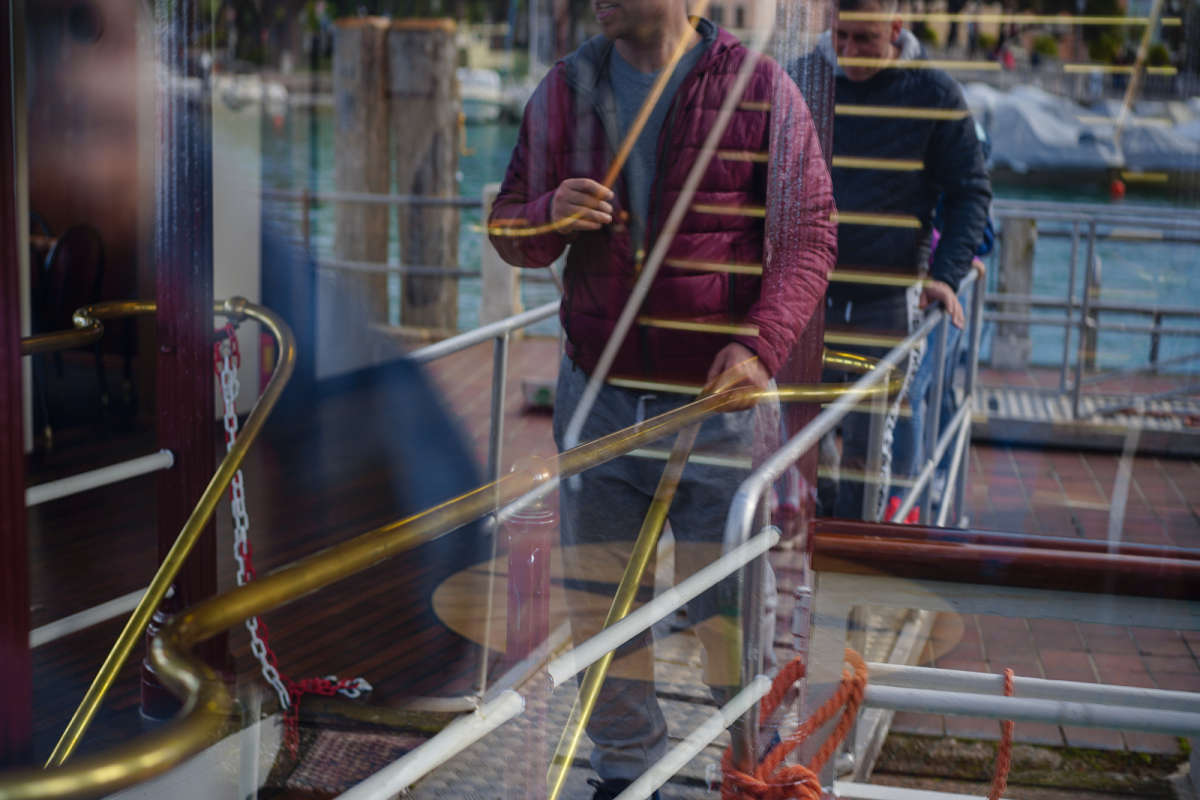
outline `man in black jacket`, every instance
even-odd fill
[[[963,313],[955,292],[967,273],[986,224],[991,191],[978,138],[959,85],[949,75],[924,63],[927,57],[917,39],[902,27],[895,0],[841,0],[835,33],[821,40],[817,52],[834,66],[836,111],[833,135],[833,186],[840,217],[838,274],[868,279],[882,273],[877,283],[831,282],[827,297],[827,327],[846,327],[857,333],[907,333],[913,324],[903,288],[893,278],[925,276],[919,304],[941,303],[956,326],[962,327]],[[864,415],[851,415],[843,426],[843,479],[833,511],[834,517],[873,517],[877,498],[863,498],[862,483],[869,424]],[[944,202],[944,224],[940,242],[930,258],[931,218],[940,195]]]

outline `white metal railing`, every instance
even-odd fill
[[[931,708],[1005,718],[1031,719],[1139,728],[1189,734],[1200,732],[1200,714],[1192,697],[1181,703],[1174,693],[1040,681],[1036,684],[1022,678],[1020,699],[995,696],[994,677],[894,669],[886,665],[871,665],[876,686],[868,692],[868,705],[879,707]],[[708,588],[753,563],[779,540],[779,533],[771,527],[751,539],[749,535],[764,495],[774,481],[900,365],[907,352],[949,324],[946,313],[933,309],[915,331],[882,359],[879,367],[855,382],[854,386],[781,447],[739,486],[726,520],[724,556],[606,630],[552,661],[546,667],[552,686],[562,685],[605,653],[640,634]],[[473,713],[343,797],[355,800],[387,796],[406,788],[496,727],[522,713],[524,688],[501,690],[479,705]],[[767,679],[759,674],[741,694],[705,722],[626,790],[622,800],[647,797],[690,759],[693,753],[746,713],[753,713],[757,699],[767,692]],[[491,339],[497,348],[493,387],[502,386],[509,333],[553,313],[557,303],[548,305],[415,352],[414,358],[425,363]],[[973,313],[969,335],[971,362],[964,408],[942,432],[933,427],[938,442],[909,491],[909,501],[923,490],[933,469],[951,447],[956,447],[951,472],[961,468],[963,447],[969,436],[971,393],[975,384],[974,358],[977,352],[982,315]],[[762,649],[757,625],[744,625],[747,653]],[[503,418],[502,393],[493,406],[493,421]],[[884,787],[871,787],[868,796],[895,797]],[[940,369],[946,356],[940,347],[929,354]],[[936,393],[926,413],[941,414]],[[797,590],[798,597],[814,588],[806,579]],[[981,289],[972,302],[977,313],[983,300]],[[946,680],[945,686],[929,689],[928,680]],[[807,641],[807,631],[797,631],[799,642]],[[1168,704],[1169,718],[1156,713]]]
[[[161,470],[170,469],[174,462],[174,457],[170,450],[162,449],[155,453],[143,456],[30,487],[26,489],[25,499],[26,507],[31,507],[53,500],[80,493],[128,479]]]
[[[1063,340],[1058,366],[1058,388],[1028,388],[1028,392],[1069,396],[1072,416],[1079,419],[1084,387],[1125,374],[1134,374],[1200,360],[1200,347],[1196,352],[1168,359],[1159,358],[1163,337],[1200,337],[1200,309],[1193,305],[1106,302],[1099,299],[1102,280],[1097,264],[1097,245],[1103,241],[1166,242],[1184,246],[1200,244],[1200,216],[1192,209],[1177,209],[1154,206],[1106,206],[1101,204],[996,200],[992,210],[999,220],[1033,219],[1038,226],[1038,237],[1071,238],[1065,294],[1061,296],[999,292],[990,292],[984,318],[989,322],[1062,328]],[[1113,370],[1099,370],[1093,344],[1101,332],[1149,335],[1149,348],[1144,364]],[[1198,386],[1183,386],[1151,397],[1128,391],[1119,404],[1122,408],[1136,401],[1197,394]],[[1114,314],[1135,315],[1148,318],[1149,324],[1102,320],[1101,312],[1110,317]],[[1079,283],[1079,250],[1084,250],[1082,290],[1076,300]],[[1060,312],[1061,316],[1035,313],[1037,309]],[[1005,310],[1008,305],[1029,310]],[[1072,331],[1077,345],[1071,347]]]
[[[852,574],[831,569],[816,574],[812,645],[808,664],[809,700],[814,707],[829,695],[842,670],[840,654],[845,644],[849,617],[855,607],[922,608],[964,615],[977,614],[1062,619],[1089,623],[1131,625],[1184,630],[1200,630],[1200,604],[1194,600],[1112,595],[1067,590],[993,585],[893,576],[885,574]],[[863,707],[881,709],[1162,733],[1193,738],[1200,737],[1200,694],[1069,681],[1014,677],[1014,696],[1003,696],[1003,676],[958,670],[871,663]],[[854,784],[854,791],[839,792],[839,796],[901,800],[907,796],[888,787]],[[821,777],[825,785],[833,784],[833,769],[828,767]],[[927,791],[923,796],[945,800],[951,796]]]
[[[493,370],[491,384],[491,400],[488,459],[488,479],[493,480],[499,479],[503,430],[504,398],[511,333],[553,316],[557,312],[560,302],[556,300],[512,317],[489,324],[413,351],[409,356],[419,363],[427,363],[487,341],[493,341]]]
[[[158,452],[55,480],[28,487],[25,494],[25,503],[27,508],[88,491],[132,478],[172,468],[174,463],[173,453],[165,448]],[[129,612],[136,607],[146,589],[140,589],[40,626],[29,632],[29,647],[33,649]]]
[[[145,592],[145,587],[30,630],[29,647],[33,649],[116,617],[126,614],[136,608]]]

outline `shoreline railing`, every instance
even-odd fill
[[[1160,355],[1165,337],[1200,339],[1200,308],[1190,305],[1102,301],[1101,296],[1102,278],[1098,247],[1105,242],[1171,243],[1186,246],[1200,243],[1200,220],[1194,211],[1146,206],[1108,206],[1096,204],[997,200],[992,211],[1001,223],[997,257],[992,262],[1000,264],[993,286],[1001,283],[1000,270],[1025,271],[1023,276],[1006,275],[1003,279],[1032,287],[1034,264],[1007,257],[1004,251],[1004,225],[1028,226],[1038,238],[1070,239],[1064,296],[1019,292],[989,291],[983,318],[991,325],[1015,326],[1016,336],[1028,346],[1031,326],[1062,329],[1062,343],[1057,364],[1058,387],[1030,388],[1023,391],[1069,397],[1072,419],[1079,419],[1086,388],[1118,377],[1146,373],[1164,375],[1163,367],[1176,367],[1200,360],[1200,350],[1164,359]],[[1101,368],[1098,350],[1099,334],[1112,333],[1149,337],[1147,355],[1131,366]],[[1181,385],[1177,389],[1155,394],[1105,389],[1104,395],[1118,395],[1117,407],[1134,406],[1140,401],[1195,394],[1197,387]],[[1149,324],[1112,320],[1116,315],[1144,317]],[[1133,353],[1133,343],[1125,343],[1124,355]],[[1016,368],[1035,365],[1032,358]]]

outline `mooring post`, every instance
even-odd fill
[[[443,198],[447,203],[412,203],[398,206],[398,232],[405,266],[457,269],[458,210],[448,201],[456,195],[456,172],[458,167],[460,102],[457,80],[456,22],[452,19],[404,19],[391,22],[388,35],[390,129],[394,140],[396,189],[399,194]],[[406,328],[421,328],[441,338],[457,332],[457,278],[407,274],[402,280],[401,324]]]
[[[1001,268],[998,277],[998,292],[1028,297],[1032,292],[1033,261],[1036,244],[1036,223],[1033,219],[1008,217],[1003,220],[1001,232]],[[1029,322],[1000,321],[997,325],[991,353],[991,365],[998,369],[1025,369],[1029,363],[1032,351]],[[1031,307],[1027,300],[1001,303],[1003,312],[1029,314]]]
[[[336,191],[384,195],[388,193],[389,138],[387,104],[386,40],[388,20],[378,17],[337,19],[335,30],[333,74],[334,105],[334,179]],[[318,373],[344,372],[372,364],[379,336],[371,328],[372,323],[388,323],[387,275],[383,273],[347,269],[325,274],[318,281]],[[335,201],[334,257],[340,261],[365,262],[382,265],[386,262],[388,245],[388,210],[385,204]]]

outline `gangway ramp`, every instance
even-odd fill
[[[1189,381],[1187,375],[1166,378],[1159,376],[1128,380],[1128,389],[1106,386],[1079,393],[1077,414],[1073,392],[1028,383],[1045,383],[1044,376],[1028,371],[982,370],[973,417],[972,438],[977,441],[990,441],[1044,447],[1122,451],[1132,434],[1137,435],[1133,446],[1139,452],[1192,458],[1200,455],[1200,380]]]

